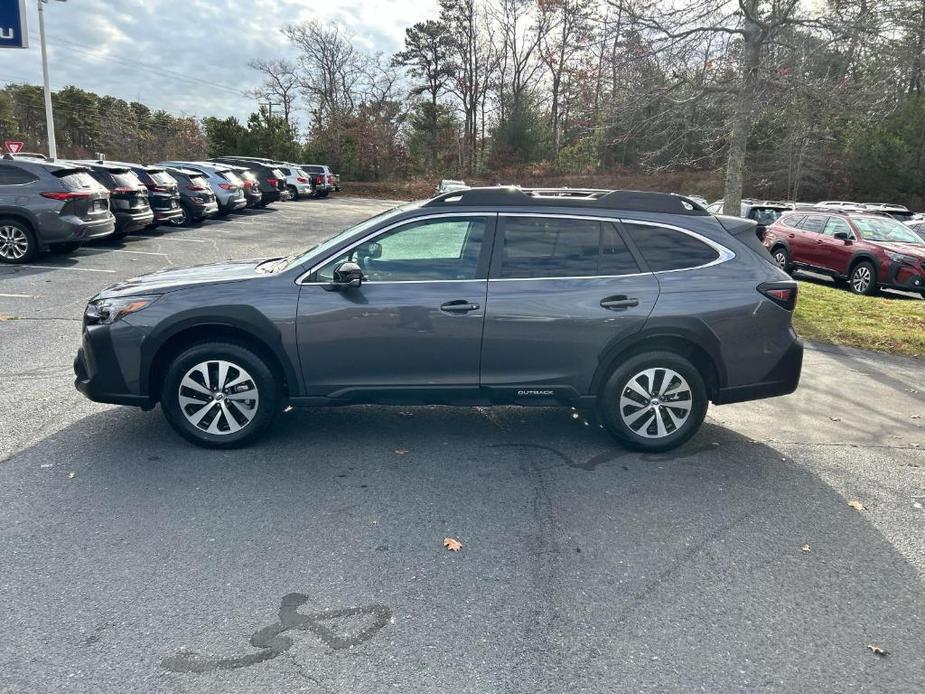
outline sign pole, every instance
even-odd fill
[[[43,0],[38,0],[38,9],[40,38],[44,87],[44,96],[49,158],[53,161],[57,158],[56,143],[54,126],[52,102],[49,81],[44,18],[44,4]]]

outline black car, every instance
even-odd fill
[[[177,167],[166,167],[166,171],[176,182],[180,198],[181,217],[174,224],[186,226],[197,223],[217,215],[219,210],[215,195],[211,187],[207,176],[201,172],[195,170]]]
[[[573,406],[594,413],[617,439],[638,450],[661,451],[680,445],[698,430],[710,402],[724,404],[791,393],[799,382],[803,350],[791,324],[798,288],[756,241],[753,221],[714,216],[681,196],[625,191],[559,191],[485,188],[454,192],[393,209],[361,223],[308,250],[281,257],[166,270],[112,285],[93,298],[85,309],[82,346],[75,360],[76,388],[95,401],[152,408],[158,401],[174,429],[195,444],[221,448],[244,444],[262,434],[285,405],[318,406],[354,403]]]
[[[239,167],[245,167],[253,172],[258,181],[262,198],[256,207],[264,207],[268,204],[280,200],[285,189],[285,176],[277,169],[267,163],[245,157],[224,156],[210,159],[211,162],[222,163]]]
[[[109,190],[111,207],[116,219],[114,238],[121,238],[132,232],[144,229],[154,221],[154,214],[149,204],[147,188],[127,165],[97,160],[99,161],[77,161],[73,163],[87,168],[91,176]]]
[[[161,224],[170,224],[177,225],[181,223],[183,216],[180,196],[176,180],[162,167],[154,166],[145,166],[128,163],[124,165],[131,169],[147,189],[149,204],[154,214],[154,220],[149,227],[155,227]]]
[[[44,157],[38,158],[5,155],[0,160],[0,263],[27,263],[34,259],[40,251],[72,252],[88,240],[113,234],[115,221],[109,209],[109,195],[105,188],[93,179],[86,168],[67,163],[46,161]]]

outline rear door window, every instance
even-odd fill
[[[799,223],[798,228],[805,231],[816,233],[821,233],[823,230],[829,216],[823,215],[809,215]]]
[[[650,270],[657,272],[686,269],[706,265],[713,262],[719,258],[718,250],[690,235],[678,230],[645,224],[631,223],[624,223],[624,228],[642,255]]]
[[[501,261],[500,278],[545,278],[632,274],[638,272],[639,268],[613,224],[594,220],[550,217],[504,217],[503,222],[503,247]]]

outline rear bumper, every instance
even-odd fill
[[[792,393],[797,389],[800,380],[804,350],[803,344],[799,339],[795,339],[778,362],[761,381],[748,385],[720,388],[713,399],[714,404],[728,404],[785,395]]]
[[[241,198],[229,200],[227,203],[219,204],[220,211],[225,213],[238,210],[246,207],[247,203],[246,198],[242,197]]]
[[[62,243],[83,242],[108,236],[115,232],[116,222],[114,216],[110,215],[102,219],[91,221],[87,221],[75,216],[67,216],[58,218],[53,225],[39,226],[39,242],[43,247],[53,243]]]
[[[154,214],[149,207],[143,211],[138,212],[118,211],[115,214],[116,218],[115,231],[122,233],[129,233],[143,229],[154,221]]]

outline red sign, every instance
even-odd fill
[[[24,143],[20,141],[13,141],[7,140],[3,142],[4,146],[10,153],[15,154],[21,151],[24,145]]]

